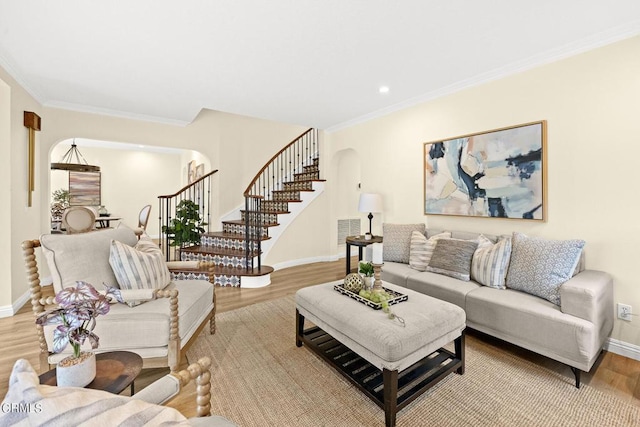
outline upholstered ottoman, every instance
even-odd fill
[[[464,346],[465,312],[459,307],[404,288],[383,282],[384,287],[408,295],[408,300],[391,306],[391,310],[404,320],[404,325],[396,319],[390,319],[380,310],[376,310],[334,290],[334,286],[340,281],[300,289],[296,294],[296,344],[299,348],[303,343],[340,372],[385,411],[386,427],[395,426],[396,413],[454,370],[460,374],[464,374]],[[451,341],[455,341],[455,354],[441,347]],[[317,326],[304,330],[305,318]]]

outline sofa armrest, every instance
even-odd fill
[[[603,327],[607,322],[613,323],[613,281],[611,275],[602,271],[590,270],[584,270],[563,284],[560,288],[561,310],[564,313],[573,315],[591,322],[599,327]]]

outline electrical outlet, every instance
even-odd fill
[[[618,303],[617,306],[617,316],[618,318],[623,320],[630,321],[632,320],[632,308],[631,306],[626,304]]]

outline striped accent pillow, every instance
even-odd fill
[[[115,240],[111,241],[109,261],[117,281],[121,289],[162,289],[168,285],[171,281],[170,273],[164,259],[162,252],[156,244],[149,237],[141,236],[140,240],[133,248]],[[133,302],[128,305],[137,305],[142,302]]]
[[[428,239],[426,238],[424,234],[418,231],[412,231],[410,246],[409,265],[410,267],[419,271],[425,271],[428,265],[434,250],[437,240],[443,238],[451,238],[451,232],[445,232],[435,235]]]
[[[480,234],[478,248],[474,253],[471,266],[471,278],[482,285],[498,289],[506,289],[505,280],[511,254],[511,238],[507,237],[503,238],[494,244],[491,240]]]
[[[2,411],[0,411],[0,425],[31,426],[53,425],[60,426],[94,425],[99,426],[125,425],[148,426],[181,426],[192,425],[175,409],[153,404],[139,399],[112,394],[105,391],[74,387],[60,387],[40,385],[36,372],[26,359],[20,359],[15,362],[10,378],[8,391],[2,403]]]

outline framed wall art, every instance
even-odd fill
[[[445,140],[424,143],[424,206],[426,215],[448,215],[495,218],[508,218],[546,221],[546,121],[540,121],[480,133],[465,135]]]
[[[69,206],[97,206],[101,205],[101,172],[85,172],[69,171]]]

